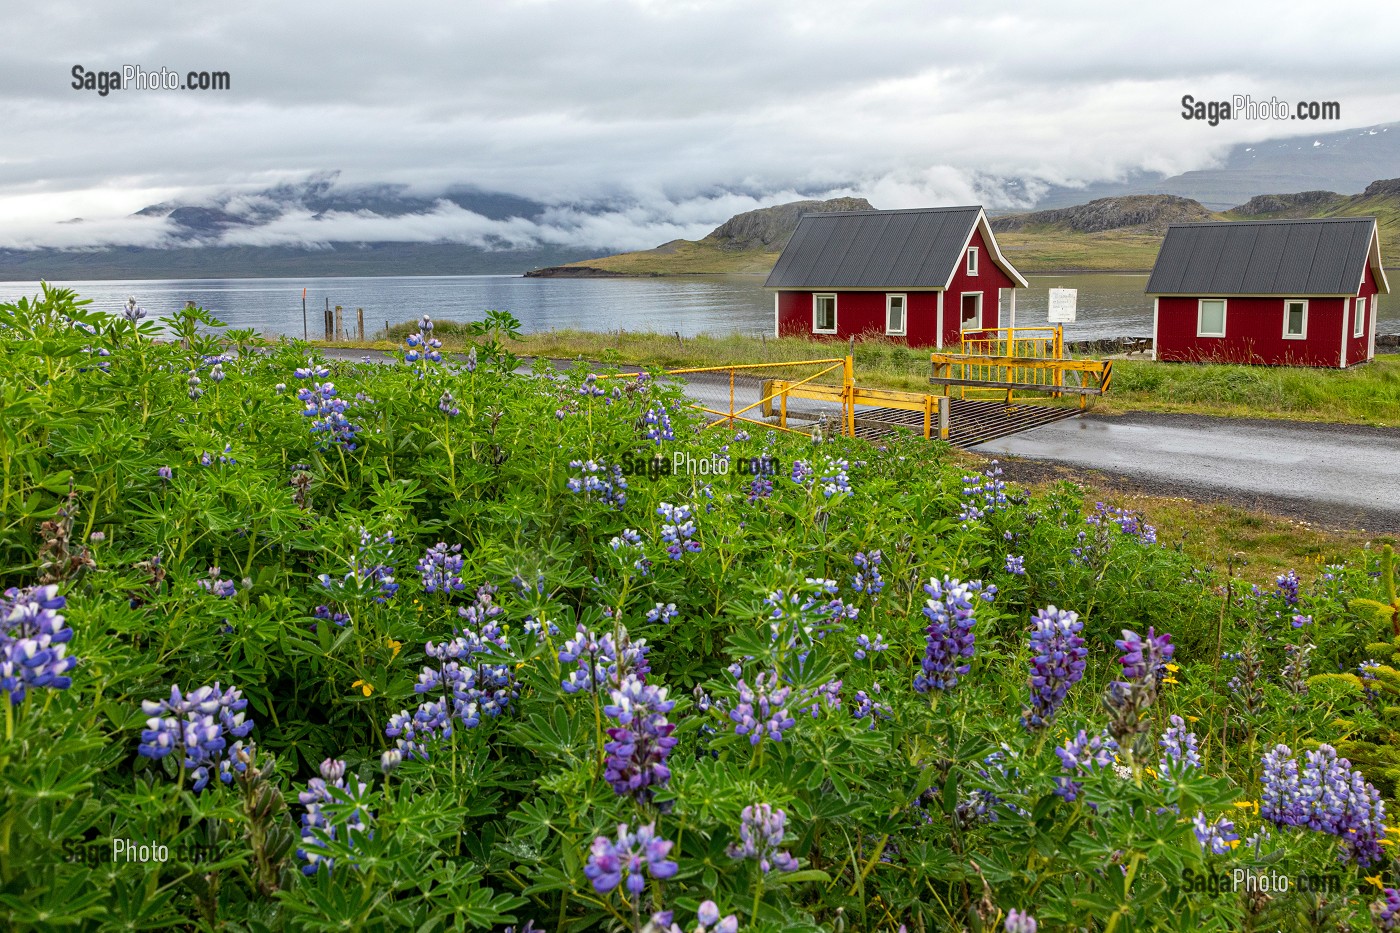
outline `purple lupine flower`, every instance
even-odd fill
[[[1384,888],[1382,901],[1375,902],[1369,907],[1378,929],[1385,932],[1400,930],[1400,892],[1393,888]]]
[[[1204,812],[1198,812],[1192,821],[1194,834],[1203,851],[1215,854],[1224,854],[1231,849],[1230,843],[1239,839],[1232,821],[1223,816],[1212,823],[1207,822]]]
[[[852,490],[849,481],[849,474],[850,465],[847,460],[828,456],[824,460],[821,475],[818,479],[818,485],[822,491],[824,498],[830,499],[839,493],[850,494]]]
[[[142,710],[149,717],[137,751],[143,757],[159,759],[177,750],[183,755],[183,767],[190,770],[195,792],[202,791],[216,771],[224,784],[232,781],[232,771],[226,766],[229,755],[225,753],[229,740],[245,738],[254,725],[242,711],[248,704],[237,688],[222,689],[218,682],[211,686],[201,687],[184,696],[177,685],[172,685],[169,700],[142,701]]]
[[[962,477],[962,495],[963,499],[959,519],[965,527],[972,522],[977,521],[1005,507],[1008,501],[1005,490],[1005,482],[1001,479],[1002,473],[998,461],[993,460],[987,469],[979,473]]]
[[[331,373],[329,369],[312,358],[307,358],[307,367],[294,369],[294,376],[299,379],[306,379],[310,378],[319,379],[327,376]]]
[[[885,652],[890,646],[883,641],[882,635],[877,634],[873,640],[863,633],[857,636],[856,647],[852,656],[857,660],[864,660],[871,653],[878,653]]]
[[[1070,688],[1083,677],[1087,652],[1084,640],[1079,633],[1083,627],[1076,612],[1058,609],[1052,605],[1037,612],[1032,621],[1032,630],[1029,641],[1033,655],[1030,662],[1030,710],[1022,718],[1022,725],[1031,730],[1048,727],[1067,696]]]
[[[221,579],[221,569],[217,566],[211,566],[208,571],[207,579],[198,579],[198,585],[218,598],[225,599],[232,597],[236,591],[235,581],[231,579]]]
[[[187,394],[191,400],[197,400],[204,394],[204,390],[200,388],[202,381],[194,370],[191,370],[187,380]]]
[[[839,710],[841,706],[840,690],[843,682],[839,679],[831,679],[810,688],[804,688],[796,701],[799,706],[813,718],[817,718],[822,707],[832,710]]]
[[[1314,622],[1311,615],[1305,615],[1300,613],[1292,615],[1291,624],[1292,628],[1299,629],[1310,625]]]
[[[584,872],[598,894],[606,894],[621,886],[634,898],[646,889],[646,875],[655,880],[662,880],[675,876],[679,865],[667,858],[674,843],[657,836],[654,823],[650,823],[633,830],[626,824],[618,824],[616,840],[600,836],[592,844]]]
[[[213,460],[212,456],[207,450],[201,453],[200,461],[201,465],[208,467],[212,464]]]
[[[1107,767],[1112,763],[1119,744],[1106,734],[1090,737],[1085,730],[1080,730],[1075,738],[1066,742],[1064,746],[1055,750],[1063,770],[1078,776]],[[1069,802],[1076,800],[1083,785],[1069,777],[1062,776],[1057,778],[1056,794]]]
[[[333,840],[352,847],[370,831],[369,822],[374,817],[367,805],[369,786],[355,779],[345,780],[345,762],[326,759],[320,766],[321,777],[310,779],[306,790],[298,794],[299,802],[307,808],[301,819],[301,844],[296,854],[308,863],[301,868],[305,875],[314,875],[322,868],[332,872],[338,859],[323,854],[327,841]],[[354,805],[354,810],[331,813],[323,808],[327,805]],[[352,860],[347,867],[357,867]]]
[[[1156,528],[1144,521],[1139,513],[1121,508],[1108,506],[1102,502],[1097,502],[1093,513],[1086,517],[1086,524],[1095,527],[1105,527],[1110,523],[1117,526],[1122,534],[1136,538],[1144,544],[1155,544],[1157,540]]]
[[[853,717],[858,720],[869,719],[869,730],[875,729],[878,720],[891,718],[893,709],[887,704],[873,699],[881,694],[881,686],[877,682],[872,684],[871,691],[857,690],[855,694],[855,701],[852,707]]]
[[[642,679],[650,670],[646,655],[651,650],[645,639],[630,640],[625,628],[621,630],[622,644],[620,654],[613,633],[605,632],[601,635],[589,630],[580,622],[573,637],[567,640],[558,653],[560,663],[576,665],[575,669],[569,672],[560,685],[566,694],[582,692],[599,692],[612,685],[620,685],[630,674]]]
[[[348,452],[357,449],[356,437],[361,428],[349,422],[346,415],[351,403],[338,397],[336,387],[330,382],[314,383],[310,386],[299,389],[296,397],[304,403],[303,416],[312,418],[311,431],[320,446],[338,445]]]
[[[814,470],[804,461],[800,460],[795,460],[790,475],[794,483],[805,486],[810,480]]]
[[[601,387],[597,386],[597,375],[593,373],[588,373],[584,378],[576,394],[587,397],[600,397],[607,394]]]
[[[756,860],[762,873],[766,874],[772,871],[795,871],[799,866],[798,860],[782,848],[785,833],[786,813],[781,809],[776,809],[765,802],[746,806],[741,813],[741,823],[739,831],[739,841],[730,845],[726,851],[731,858]]]
[[[1025,576],[1024,557],[1007,554],[1005,561],[1004,571],[1013,575]]]
[[[1287,607],[1297,606],[1299,600],[1300,581],[1295,571],[1289,570],[1284,574],[1277,577],[1275,582],[1277,593]]]
[[[869,555],[858,551],[852,560],[858,572],[852,577],[852,588],[857,592],[866,592],[873,597],[877,596],[882,590],[885,585],[879,569],[883,559],[882,550],[872,550]]]
[[[1037,933],[1038,925],[1036,919],[1027,912],[1017,910],[1013,908],[1008,913],[1004,922],[1003,933]]]
[[[610,740],[604,747],[607,754],[605,777],[619,796],[630,796],[639,801],[649,801],[655,788],[668,784],[671,773],[665,762],[678,741],[671,735],[675,728],[665,717],[676,706],[674,701],[668,700],[666,688],[644,683],[633,676],[628,676],[620,687],[611,691],[611,702],[603,708],[604,714],[615,720],[617,725],[606,730]]]
[[[1149,627],[1146,639],[1131,630],[1123,630],[1123,638],[1114,643],[1124,653],[1119,662],[1122,666],[1124,680],[1131,683],[1151,681],[1154,686],[1159,682],[1166,665],[1173,655],[1174,651],[1170,634],[1156,635],[1154,627]]]
[[[678,613],[677,606],[673,603],[668,603],[664,604],[659,602],[645,614],[646,621],[656,623],[668,624],[675,618]]]
[[[751,505],[757,501],[771,497],[774,487],[772,480],[765,476],[755,477],[748,485],[747,503]]]
[[[685,553],[693,553],[702,550],[702,545],[693,539],[697,533],[690,506],[684,505],[675,506],[662,501],[656,512],[664,519],[662,526],[662,541],[667,545],[666,550],[669,557],[673,560],[680,560]]]
[[[421,574],[424,591],[429,594],[438,593],[449,596],[466,588],[460,575],[464,562],[461,552],[462,548],[460,544],[449,547],[445,542],[440,542],[428,550],[418,562],[417,567]]]
[[[995,594],[995,587],[984,588],[980,581],[964,582],[946,577],[941,581],[933,577],[923,588],[930,597],[922,613],[931,621],[926,630],[926,649],[921,671],[914,679],[914,690],[924,693],[934,690],[947,690],[957,685],[959,676],[967,674],[971,666],[965,659],[972,659],[975,649],[975,598],[991,602]]]
[[[21,704],[30,689],[69,689],[72,679],[67,674],[77,665],[77,659],[67,655],[67,645],[74,634],[60,610],[66,606],[66,598],[58,594],[57,585],[49,584],[22,589],[9,587],[0,599],[0,691],[7,693],[10,706]]]
[[[1280,826],[1297,825],[1304,819],[1300,795],[1298,764],[1288,746],[1280,744],[1263,755],[1261,779],[1262,786],[1260,816]]]
[[[128,298],[125,306],[122,312],[122,316],[133,326],[138,325],[142,319],[146,318],[146,312],[139,306],[135,297]]]
[[[319,620],[331,621],[338,627],[343,627],[350,619],[349,615],[343,612],[333,610],[329,605],[322,604],[315,607],[313,611],[313,617]],[[316,626],[314,622],[312,626],[312,631],[316,631]]]
[[[765,737],[779,743],[783,741],[783,732],[796,724],[786,705],[791,693],[791,687],[780,685],[778,673],[757,674],[751,687],[743,678],[737,681],[738,702],[729,715],[735,726],[735,734],[749,736],[750,744],[757,746]]]
[[[466,360],[465,368],[469,374],[474,374],[478,364],[478,357],[477,348],[474,344],[469,350]]]
[[[1159,762],[1159,770],[1164,773],[1168,773],[1173,765],[1178,768],[1199,768],[1201,764],[1197,746],[1198,740],[1194,733],[1189,731],[1184,720],[1181,716],[1174,714],[1169,718],[1170,726],[1163,734],[1159,742],[1160,747],[1165,751]]]
[[[656,401],[647,411],[641,421],[646,427],[645,436],[659,446],[666,441],[674,440],[674,434],[670,417],[664,404]]]
[[[592,499],[596,495],[597,500],[618,510],[622,509],[627,500],[626,491],[628,485],[620,465],[609,467],[601,461],[587,460],[588,461],[575,460],[570,462],[570,467],[581,471],[579,476],[569,478],[565,485],[570,492],[584,493],[586,499]]]
[[[168,466],[162,466],[157,469],[157,476],[161,479],[167,481],[171,480],[173,477],[173,470]]]
[[[1265,755],[1263,762],[1261,815],[1279,825],[1298,825],[1339,837],[1343,845],[1342,858],[1366,867],[1385,858],[1381,840],[1385,838],[1385,808],[1380,793],[1357,771],[1352,770],[1348,759],[1338,757],[1333,746],[1324,744],[1307,753],[1301,773],[1287,746],[1279,745]]]
[[[1362,685],[1364,695],[1369,702],[1374,702],[1380,694],[1373,686],[1377,678],[1376,671],[1382,668],[1380,662],[1373,659],[1369,659],[1358,664],[1357,672]]]
[[[391,530],[377,536],[371,534],[367,528],[360,526],[359,543],[349,561],[350,570],[337,582],[328,574],[321,574],[318,578],[321,585],[343,602],[373,595],[374,602],[383,604],[396,595],[399,586],[394,577],[393,553],[396,540]]]
[[[460,414],[460,410],[456,405],[453,397],[450,391],[445,390],[442,394],[439,401],[438,409],[449,417],[454,417]]]

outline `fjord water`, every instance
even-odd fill
[[[428,314],[436,320],[475,320],[489,309],[509,311],[531,332],[555,329],[652,331],[679,334],[773,333],[773,297],[762,288],[763,276],[689,276],[670,278],[602,279],[530,278],[506,275],[436,276],[88,281],[57,282],[94,301],[92,307],[117,313],[131,295],[154,317],[168,315],[190,301],[209,309],[230,327],[254,328],[268,335],[302,336],[302,288],[307,289],[308,329],[313,338],[321,335],[324,304],[343,306],[345,326],[353,331],[356,309],[364,308],[367,334],[383,329],[384,322],[399,323]],[[1017,292],[1017,324],[1025,326],[1045,323],[1049,287],[1078,288],[1078,321],[1065,327],[1066,340],[1151,334],[1152,303],[1143,293],[1146,275],[1079,274],[1029,277],[1030,288]],[[0,284],[0,303],[38,293],[38,282],[4,282]],[[1400,314],[1394,301],[1383,305],[1380,333],[1400,333]]]

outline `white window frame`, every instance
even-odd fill
[[[907,336],[908,310],[908,298],[906,293],[886,293],[885,323],[885,334],[891,336]],[[890,327],[891,304],[895,299],[899,300],[901,313],[900,326],[897,330]]]
[[[1228,330],[1227,322],[1228,318],[1228,300],[1224,298],[1199,298],[1198,303],[1197,326],[1196,337],[1201,338],[1224,338]],[[1221,329],[1219,333],[1207,333],[1202,330],[1202,315],[1203,307],[1206,302],[1219,302],[1222,306]]]
[[[960,293],[959,309],[960,329],[961,333],[980,331],[988,329],[982,323],[984,308],[984,294],[980,291],[970,291]],[[966,326],[966,321],[963,315],[964,298],[973,294],[977,299],[976,325],[972,327]]]
[[[1308,309],[1309,303],[1307,299],[1285,299],[1283,303],[1283,326],[1282,337],[1286,340],[1306,340],[1308,328]],[[1301,304],[1303,308],[1301,333],[1293,334],[1289,332],[1289,313],[1290,305]]]
[[[965,270],[968,276],[977,276],[979,273],[979,247],[971,246],[967,249]]]
[[[817,334],[837,334],[839,330],[838,321],[838,301],[836,293],[813,293],[812,320],[812,333]],[[819,328],[819,307],[823,298],[830,298],[832,313],[831,317],[832,325],[830,329]]]
[[[1356,307],[1353,320],[1353,339],[1359,339],[1365,337],[1366,333],[1368,304],[1367,298],[1359,296],[1356,300]]]

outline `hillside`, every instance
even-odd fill
[[[674,240],[650,250],[630,252],[526,272],[528,277],[575,277],[716,274],[766,274],[772,267],[805,213],[871,210],[875,209],[865,198],[835,198],[827,200],[803,200],[741,213],[731,218],[699,241]]]

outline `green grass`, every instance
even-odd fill
[[[1400,355],[1381,355],[1371,363],[1344,370],[1214,364],[1160,363],[1142,360],[1116,360],[1110,395],[1093,401],[1096,410],[1106,413],[1144,411],[1400,426]],[[797,338],[759,339],[745,335],[677,337],[653,333],[604,333],[564,330],[523,335],[510,348],[519,355],[673,368],[734,365],[844,356],[848,343]],[[886,338],[856,341],[854,354],[857,383],[864,387],[928,391],[929,353]],[[449,349],[463,344],[463,328],[441,321],[435,331]],[[412,324],[392,326],[389,337],[397,341],[411,331]],[[393,346],[383,342],[368,345],[383,349]]]

